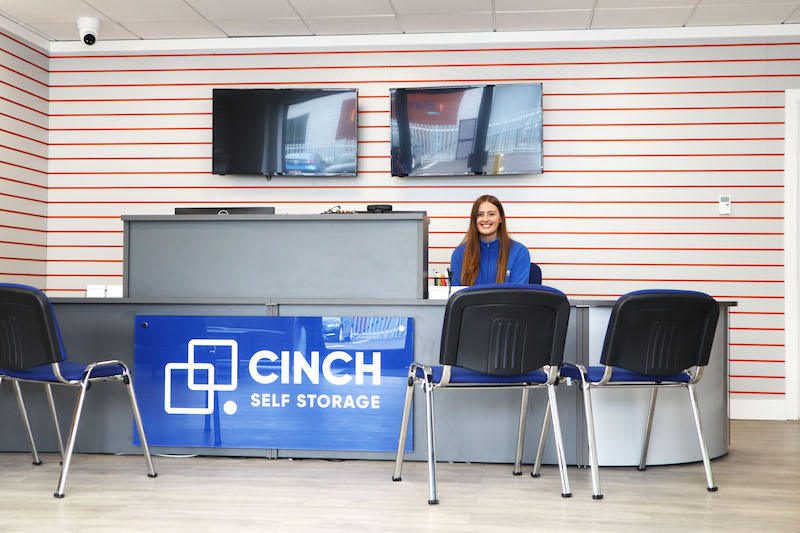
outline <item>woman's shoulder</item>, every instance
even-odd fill
[[[510,254],[525,254],[530,255],[527,247],[519,242],[515,240],[511,239]]]

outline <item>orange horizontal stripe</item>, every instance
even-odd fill
[[[785,347],[785,344],[760,344],[758,343],[754,344],[750,343],[730,343],[730,346],[748,346],[769,347]]]
[[[2,148],[20,153],[26,155],[42,159],[49,159],[45,156],[43,156],[29,152],[9,146],[0,144],[0,148]]]
[[[212,101],[212,97],[200,97],[196,98],[117,98],[95,99],[53,99],[49,101],[52,103],[72,103],[95,102],[127,102],[150,101]]]
[[[690,267],[782,267],[785,265],[779,264],[713,264],[691,263],[600,263],[578,262],[537,262],[538,265],[563,265],[586,266],[667,266]],[[535,250],[539,248],[529,248]],[[454,247],[449,248],[454,250]]]
[[[45,262],[48,260],[44,259],[28,258],[10,257],[0,257],[0,260],[21,261]]]
[[[529,231],[525,232],[515,231],[514,234],[556,235],[746,235],[759,236],[770,235],[779,236],[784,234],[781,232],[768,233],[762,232],[589,232],[567,231]],[[463,232],[453,231],[454,232],[436,231],[429,234],[463,234]],[[681,248],[675,248],[676,251]]]
[[[766,312],[746,311],[729,311],[730,314],[747,314],[768,315],[784,315],[784,313],[782,312]]]
[[[49,117],[92,117],[115,116],[209,116],[213,114],[210,112],[188,112],[158,113],[154,113],[88,113],[66,114],[50,114]]]
[[[41,233],[47,233],[47,231],[46,230],[31,228],[21,227],[6,225],[0,225],[0,228],[5,228],[9,229],[25,231],[29,231]]]
[[[578,111],[582,112],[593,111],[649,111],[672,110],[723,110],[746,109],[783,109],[785,106],[693,106],[689,107],[633,107],[611,108],[543,108],[543,111],[550,112],[565,112]]]
[[[24,181],[10,178],[2,176],[0,176],[0,179],[33,187],[36,187],[42,189],[48,189],[48,187],[41,185]]]
[[[41,218],[47,218],[46,215],[37,214],[19,211],[6,209],[1,209],[0,207],[0,211],[8,213],[21,215],[34,217]]]
[[[0,193],[0,196],[4,196],[18,199],[47,204],[47,201],[45,200],[38,199],[27,197],[5,193]]]
[[[752,359],[729,359],[730,362],[745,362],[768,363],[785,363],[785,361],[783,360],[772,360]]]
[[[121,234],[124,232],[121,230],[48,230],[47,233],[79,233],[96,234],[94,233],[103,234]]]
[[[782,376],[768,376],[746,375],[729,375],[730,378],[745,378],[766,379],[786,379]]]
[[[0,128],[0,132],[2,132],[22,138],[44,145],[48,145],[48,143],[37,139],[20,134],[19,133],[4,129]]]
[[[507,219],[530,219],[534,220],[539,219],[607,219],[618,220],[637,219],[696,220],[783,220],[783,217],[753,217],[725,216],[724,219],[720,216],[704,217],[690,217],[650,216],[551,216],[508,216]],[[429,219],[460,219],[467,220],[469,217],[459,216],[430,216]],[[565,203],[555,201],[551,203]],[[552,202],[543,202],[547,204]]]
[[[16,276],[29,277],[102,277],[122,277],[122,274],[95,274],[97,273],[89,274],[43,274],[21,273],[14,273],[0,272],[0,275]]]
[[[798,58],[747,58],[745,59],[706,59],[672,60],[580,62],[513,62],[433,64],[429,63],[413,64],[352,65],[277,66],[221,67],[164,68],[152,69],[87,69],[65,70],[51,70],[50,74],[99,73],[142,73],[165,72],[226,72],[251,71],[339,70],[388,69],[421,68],[458,68],[467,67],[471,68],[504,67],[561,66],[585,66],[689,64],[728,63],[749,63],[795,61],[800,61]]]
[[[25,78],[46,88],[51,87],[46,83],[31,76],[25,74],[0,63],[0,68],[4,69],[23,78]]]
[[[111,142],[109,143],[46,143],[50,146],[119,146],[160,145],[211,145],[211,142]]]
[[[148,157],[51,157],[50,160],[123,160],[211,160],[213,157],[156,157],[150,156]],[[741,201],[736,203],[742,203]]]
[[[324,80],[252,82],[196,82],[174,83],[139,83],[117,84],[59,84],[49,85],[50,89],[69,88],[111,88],[134,87],[187,87],[226,86],[255,86],[296,85],[387,84],[426,83],[475,83],[508,82],[598,81],[655,80],[666,80],[679,79],[684,80],[707,79],[724,79],[777,78],[800,77],[800,74],[727,74],[723,75],[642,76],[574,77],[565,77],[549,78],[545,77],[529,78],[477,78],[455,79],[411,79],[405,80],[397,79],[359,80]]]
[[[602,127],[609,126],[695,126],[722,125],[784,125],[783,121],[766,122],[762,121],[754,122],[688,122],[666,123],[573,123],[543,124],[543,127],[579,127],[598,126]]]
[[[748,296],[712,295],[713,298],[720,299],[729,299],[733,300],[738,299],[783,299],[783,296]],[[586,293],[565,293],[570,297],[584,296],[585,297],[600,297],[604,298],[609,297],[614,298],[618,298],[622,296],[622,294],[608,294]],[[549,280],[551,278],[545,278]]]
[[[0,241],[0,244],[6,244],[15,245],[26,246],[45,247],[46,249],[47,245],[46,244],[32,243],[19,242],[13,241]]]
[[[123,131],[169,131],[192,130],[211,130],[211,127],[152,127],[148,128],[50,128],[49,131]]]
[[[670,153],[668,154],[663,154],[557,154],[542,154],[546,158],[567,158],[580,157],[584,158],[595,157],[613,157],[617,158],[634,157],[735,157],[742,156],[746,157],[765,156],[776,156],[783,157],[785,153],[704,153],[698,154],[690,153],[674,154]]]
[[[770,392],[750,391],[729,391],[729,394],[754,394],[775,395],[783,395],[786,393],[782,392]]]
[[[713,141],[784,141],[785,137],[752,137],[750,138],[615,138],[593,139],[543,139],[544,143],[551,142],[667,142],[690,142]]]
[[[654,279],[644,278],[560,278],[548,277],[548,281],[591,281],[614,282],[685,282],[697,283],[699,282],[708,283],[774,283],[783,284],[784,280],[744,280],[722,279],[670,279],[658,278]],[[782,345],[751,345],[754,346],[784,346]]]
[[[183,189],[189,190],[196,189],[284,189],[288,190],[297,189],[334,189],[338,190],[347,189],[440,189],[447,190],[463,188],[473,189],[475,185],[455,183],[451,185],[254,185],[220,185],[194,186],[132,186],[128,185],[118,186],[91,186],[49,187],[49,189]],[[555,189],[588,189],[667,188],[712,188],[716,189],[723,187],[727,189],[742,188],[783,188],[783,185],[658,185],[592,185],[492,185],[492,189],[526,189],[530,188]],[[467,216],[428,216],[432,219],[467,219]],[[507,218],[515,219],[538,218],[526,216],[508,216]],[[656,217],[674,219],[687,218],[694,219],[698,217]],[[741,219],[747,217],[727,216],[725,218]],[[707,219],[721,219],[717,217],[699,217]],[[772,217],[780,219],[783,217]]]
[[[19,118],[5,113],[0,113],[0,116],[4,116],[11,119],[15,120],[46,131],[49,131],[48,128],[44,127],[28,121]]]
[[[2,84],[34,97],[46,102],[48,102],[48,99],[32,92],[21,88],[5,81],[0,80],[0,84]]]
[[[537,246],[530,249],[533,250],[607,250],[611,251],[620,250],[654,250],[677,251],[763,251],[774,251],[783,252],[784,248],[724,248],[690,247],[676,248],[654,247],[547,247]]]
[[[123,248],[123,245],[105,245],[83,244],[60,244],[62,245],[56,244],[51,244],[47,247],[60,248]]]
[[[18,106],[29,110],[40,114],[44,116],[49,116],[48,113],[39,110],[34,108],[15,101],[5,97],[0,97],[0,100],[2,100],[13,104]]]

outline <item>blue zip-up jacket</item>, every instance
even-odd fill
[[[528,249],[512,239],[507,266],[506,283],[528,283],[530,271],[530,255]],[[475,283],[477,285],[496,283],[497,269],[500,247],[499,238],[492,241],[480,243],[480,252],[479,271]],[[461,244],[454,251],[451,258],[452,285],[456,286],[461,285],[461,272],[465,248],[465,244]]]

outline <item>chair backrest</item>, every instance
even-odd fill
[[[9,370],[19,370],[62,361],[66,359],[57,325],[48,298],[40,291],[34,287],[12,284],[0,284],[0,367]]]
[[[719,314],[719,304],[707,294],[691,291],[663,290],[647,290],[628,293],[619,299],[612,310],[600,362],[605,365],[618,367],[645,375],[662,376],[673,374],[695,366],[704,366],[708,363]]]
[[[449,299],[445,313],[440,352],[440,364],[457,366],[491,375],[504,376],[526,373],[540,368],[545,365],[559,365],[562,361],[570,308],[566,295],[555,289],[538,285],[493,284],[472,287],[458,292]]]
[[[528,284],[533,284],[538,284],[537,285],[542,283],[542,272],[540,267],[535,263],[531,263],[530,268]]]

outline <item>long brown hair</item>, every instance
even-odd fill
[[[480,205],[485,202],[489,202],[497,207],[501,220],[498,230],[498,235],[500,250],[498,261],[496,283],[505,283],[510,244],[510,238],[506,229],[504,210],[501,203],[495,196],[485,195],[476,199],[472,207],[469,227],[462,242],[465,246],[460,279],[461,285],[474,285],[478,274],[480,258],[480,245],[481,241],[477,226],[477,217]]]

